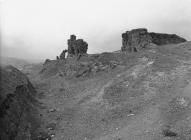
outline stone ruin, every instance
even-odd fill
[[[138,51],[151,45],[152,44],[161,45],[170,44],[174,44],[181,43],[186,41],[185,39],[178,36],[174,34],[168,34],[154,33],[150,33],[144,28],[137,28],[139,29],[134,29],[130,31],[128,31],[122,34],[122,44],[121,51],[137,52]]]
[[[187,40],[183,38],[178,36],[175,34],[169,34],[155,33],[151,32],[153,33],[149,33],[149,34],[152,38],[152,42],[157,45],[173,44],[176,44],[180,43],[188,41]]]
[[[141,28],[137,29],[136,29],[129,31],[128,31],[122,34],[122,46],[121,50],[123,51],[136,52],[141,49],[147,47],[152,41],[150,40],[152,40],[150,35],[148,34],[147,29]]]
[[[61,54],[60,55],[59,59],[65,59],[66,57],[66,52],[68,52],[68,50],[63,50]],[[57,57],[57,59],[58,59],[58,58]]]
[[[57,61],[58,60],[60,59],[64,59],[66,58],[66,53],[68,53],[68,56],[67,57],[72,57],[77,56],[79,59],[83,54],[87,54],[88,45],[87,41],[86,43],[83,39],[76,39],[76,36],[75,35],[71,35],[70,38],[67,43],[68,45],[68,50],[63,50],[61,54],[59,55],[61,56],[56,56]]]
[[[87,53],[88,45],[89,44],[82,39],[76,39],[76,36],[75,35],[71,35],[70,38],[69,40],[68,38],[68,57],[77,56],[81,56],[79,55],[85,54]]]

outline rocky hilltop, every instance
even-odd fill
[[[175,44],[184,42],[186,41],[185,39],[178,36],[174,34],[170,34],[154,33],[150,33],[144,28],[137,28],[139,29],[134,29],[130,31],[126,31],[126,32],[122,34],[122,46],[121,50],[124,51],[135,52],[151,45],[151,43],[157,45]]]
[[[59,57],[58,58],[58,55],[56,60],[51,60],[47,59],[44,64],[41,73],[42,76],[50,76],[58,74],[64,76],[72,76],[87,75],[91,75],[97,73],[104,70],[105,71],[109,71],[107,70],[113,69],[118,65],[120,65],[126,62],[124,62],[126,53],[124,54],[123,52],[137,52],[141,50],[143,50],[149,47],[150,46],[154,46],[170,44],[175,44],[183,42],[187,41],[186,40],[176,35],[165,34],[155,33],[150,33],[144,28],[137,28],[139,29],[134,29],[130,31],[128,31],[122,34],[122,45],[121,49],[122,50],[117,53],[115,53],[115,57],[114,58],[112,53],[106,53],[90,55],[87,54],[88,47],[88,43],[86,42],[82,39],[76,39],[76,35],[71,35],[69,40],[68,38],[67,42],[68,44],[68,48],[67,50],[63,50]],[[68,53],[68,55],[66,58],[66,53]],[[107,63],[102,63],[105,62]]]
[[[46,121],[47,129],[55,135],[53,139],[62,140],[168,140],[189,140],[191,136],[191,98],[190,94],[191,84],[191,41],[179,44],[171,44],[146,48],[134,53],[119,52],[115,53],[105,53],[83,56],[78,60],[74,57],[63,60],[51,60],[44,64],[43,69],[40,73],[35,76],[31,74],[31,78],[36,84],[37,90],[43,93],[42,102],[45,107],[42,110],[42,118]]]
[[[106,52],[98,54],[87,54],[88,45],[85,41],[76,39],[73,34],[68,41],[68,49],[63,51],[55,60],[51,60],[47,59],[41,66],[37,65],[32,65],[35,67],[25,67],[23,72],[27,73],[28,78],[18,70],[12,67],[1,68],[0,124],[0,129],[2,140],[80,140],[163,140],[190,140],[191,136],[191,97],[190,93],[191,89],[191,42],[185,42],[176,36],[162,37],[154,36],[145,29],[135,29],[123,34],[123,44],[122,51],[110,52]],[[34,96],[37,94],[39,104],[42,106],[38,109],[41,122],[36,122],[35,116],[36,112],[35,109],[36,105]],[[160,43],[154,41],[156,38]],[[34,88],[30,82],[33,82]],[[36,129],[40,127],[40,130]]]

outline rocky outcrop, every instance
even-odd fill
[[[137,29],[136,29],[129,31],[128,31],[122,34],[122,46],[121,50],[123,51],[136,52],[141,49],[146,47],[150,44],[152,40],[151,37],[147,31],[147,29],[141,28]]]
[[[149,34],[152,38],[152,42],[157,45],[173,44],[181,43],[186,41],[187,40],[174,34],[169,34],[155,33],[149,33]]]
[[[38,126],[38,124],[34,116],[36,110],[33,106],[37,103],[34,97],[36,93],[35,89],[29,81],[27,77],[18,70],[11,66],[9,66],[4,68],[0,67],[0,120],[0,139],[5,140],[30,140],[35,138],[35,130]]]
[[[75,35],[71,35],[70,38],[69,40],[68,38],[68,55],[69,57],[74,56],[78,56],[84,54],[88,53],[87,52],[88,46],[87,42],[86,42],[82,39],[76,39],[76,36]]]
[[[152,44],[161,45],[170,44],[174,44],[181,43],[186,41],[185,39],[178,36],[174,34],[168,34],[154,33],[150,33],[144,28],[137,28],[139,29],[134,29],[130,31],[128,31],[122,34],[122,46],[121,50],[123,51],[136,52],[139,50],[140,50],[149,46]]]

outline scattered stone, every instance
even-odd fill
[[[52,112],[56,112],[56,109],[52,109],[48,110],[48,113]]]
[[[147,63],[147,66],[151,65],[155,62],[153,61],[151,61]]]
[[[39,136],[38,137],[37,136],[38,140],[51,140],[51,136],[47,133],[45,132],[41,132]]]
[[[176,137],[178,134],[174,132],[170,131],[172,130],[166,129],[164,130],[163,131],[163,135],[167,137]]]
[[[56,135],[53,133],[49,135],[52,137],[54,137]]]
[[[156,52],[155,50],[149,50],[149,52],[153,53],[157,53]]]
[[[177,103],[182,106],[187,107],[189,103],[189,102],[186,98],[182,97],[178,98],[177,99]]]
[[[51,123],[49,124],[45,127],[49,130],[55,130],[56,126],[56,124],[55,123]]]
[[[148,58],[144,56],[145,57],[140,58],[140,61],[142,62],[146,62],[150,59]]]
[[[134,116],[136,114],[128,114],[127,117]]]
[[[177,111],[181,109],[185,109],[187,106],[188,108],[188,106],[190,103],[190,99],[186,97],[177,97],[173,99],[170,103],[171,104],[169,104],[172,109]]]

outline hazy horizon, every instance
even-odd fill
[[[113,51],[121,49],[121,34],[126,31],[135,28],[147,28],[149,32],[158,32],[163,33],[176,34],[188,40],[191,40],[191,0],[113,0],[76,0],[78,1],[70,0],[1,0],[1,55],[3,56],[20,58],[25,59],[55,59],[57,55],[59,55],[63,49],[67,49],[67,40],[71,34],[75,34],[79,38],[83,38],[88,44],[88,53],[98,53],[106,51]]]

